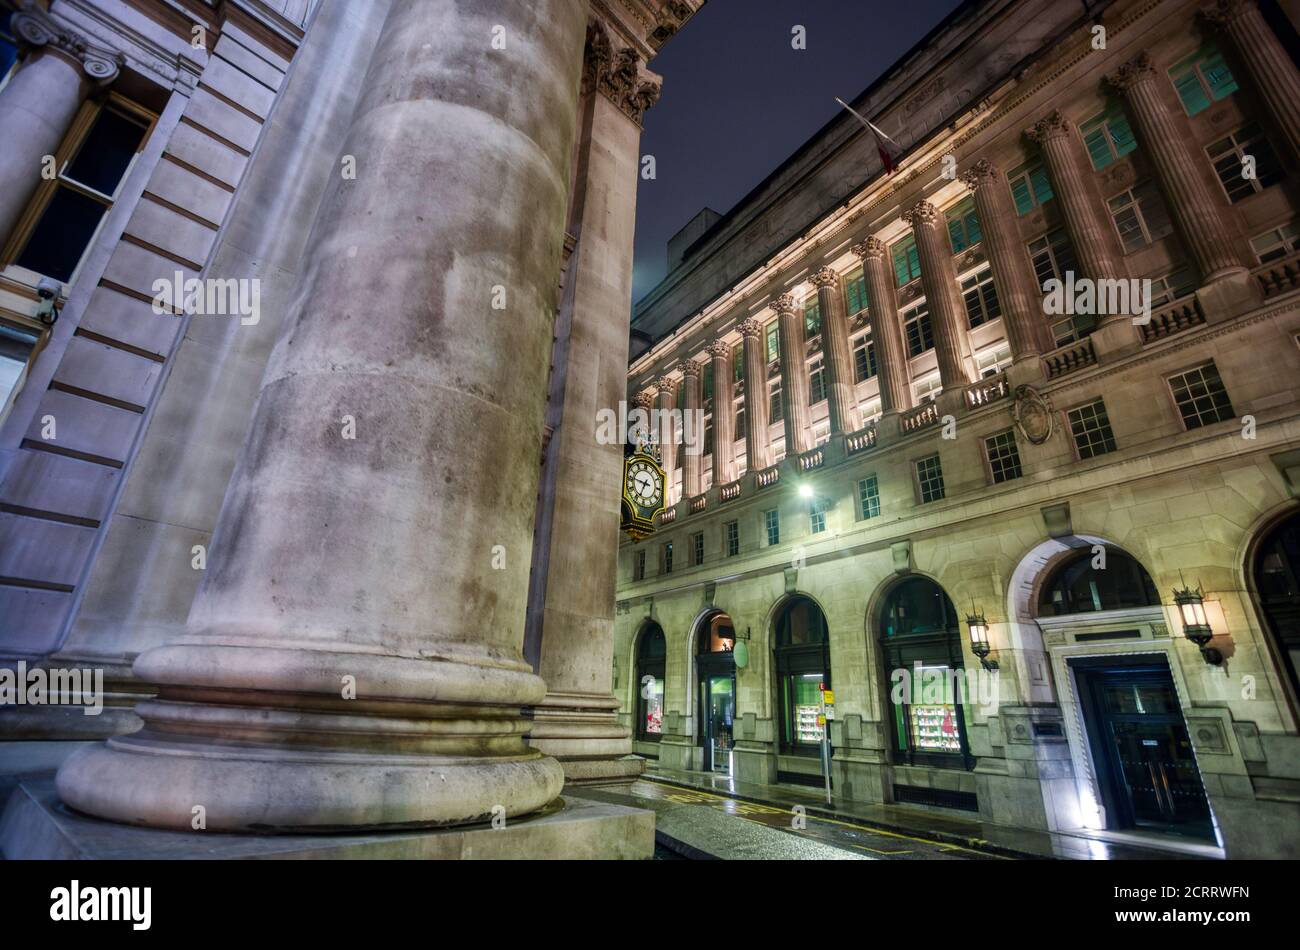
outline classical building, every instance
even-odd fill
[[[58,702],[0,708],[0,792],[9,802],[4,835],[62,819],[51,784],[14,784],[23,762],[58,767],[57,794],[78,812],[152,828],[215,831],[363,831],[461,825],[553,809],[563,783],[628,781],[640,772],[611,687],[622,446],[595,443],[590,419],[624,394],[640,125],[661,84],[646,65],[703,0],[183,0],[0,0],[0,667],[100,673],[104,714],[83,715],[92,687],[62,688]],[[649,812],[566,803],[562,823],[531,822],[526,853],[649,855],[653,823]],[[420,853],[455,854],[469,840],[442,837]],[[31,853],[37,837],[0,840],[8,857]]]
[[[990,0],[965,4],[851,103],[886,135],[877,137],[847,111],[829,123],[725,215],[705,212],[671,245],[669,275],[636,306],[627,398],[655,401],[671,495],[654,536],[620,546],[614,685],[637,752],[669,769],[730,771],[739,781],[820,785],[827,726],[832,795],[851,801],[898,803],[1030,829],[1149,834],[1162,841],[1203,842],[1230,857],[1300,857],[1300,89],[1297,4],[1270,0],[1118,0],[1079,5],[1045,0]],[[677,444],[673,409],[705,414],[702,452]]]

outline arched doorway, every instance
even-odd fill
[[[1039,620],[1056,624],[1074,617],[1091,624],[1085,634],[1074,634],[1076,654],[1064,662],[1073,682],[1106,829],[1178,834],[1214,840],[1213,821],[1166,653],[1143,645],[1139,630],[1129,629],[1147,609],[1160,617],[1161,602],[1155,585],[1145,568],[1127,552],[1109,545],[1091,545],[1077,549],[1053,563],[1041,582],[1036,600]],[[1115,630],[1107,629],[1105,614],[1115,613]],[[1081,643],[1109,646],[1079,651]],[[1103,618],[1099,627],[1091,618],[1094,614]]]
[[[637,698],[636,702],[637,718],[635,737],[637,742],[657,742],[661,739],[663,723],[666,654],[666,644],[663,629],[656,623],[650,620],[643,628],[638,642],[636,656],[636,682]]]
[[[774,618],[774,668],[780,724],[780,750],[783,754],[820,757],[825,726],[822,718],[822,691],[832,687],[828,627],[822,609],[809,597],[796,595],[781,605]]]
[[[697,645],[696,660],[699,727],[698,739],[702,752],[702,766],[705,771],[731,774],[736,702],[736,668],[733,650],[736,636],[733,623],[727,613],[716,611],[701,618],[697,630]]]
[[[892,710],[893,757],[896,762],[933,767],[971,769],[975,763],[970,751],[963,705],[964,671],[961,622],[948,595],[935,581],[922,576],[911,576],[896,584],[886,595],[879,614],[879,638]]]
[[[1251,568],[1253,582],[1259,605],[1277,660],[1285,678],[1289,681],[1292,703],[1300,702],[1300,592],[1300,513],[1294,513],[1270,531],[1258,547]]]

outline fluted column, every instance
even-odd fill
[[[980,160],[962,175],[962,180],[973,192],[981,230],[984,249],[992,270],[1002,312],[1003,327],[1015,362],[1030,359],[1053,348],[1049,326],[1044,314],[1042,299],[1025,245],[1020,238],[1006,180],[1001,170],[986,160]]]
[[[1136,125],[1141,144],[1155,166],[1163,191],[1169,197],[1170,209],[1199,270],[1203,283],[1210,283],[1226,275],[1246,270],[1239,252],[1240,243],[1228,224],[1232,217],[1229,203],[1218,188],[1211,188],[1208,167],[1202,152],[1195,150],[1187,121],[1167,106],[1159,85],[1162,80],[1147,53],[1143,52],[1107,78],[1108,83],[1125,97]]]
[[[391,5],[341,151],[362,156],[369,173],[333,185],[321,204],[298,295],[263,380],[252,423],[219,515],[202,583],[182,638],[138,657],[134,672],[160,694],[139,706],[143,730],[79,752],[60,769],[56,787],[67,805],[102,818],[188,831],[200,805],[209,831],[310,831],[450,825],[529,813],[557,798],[564,778],[560,764],[524,742],[531,725],[521,709],[543,700],[547,686],[523,658],[522,647],[548,371],[577,116],[586,4],[561,2],[406,0]],[[489,37],[504,28],[509,54],[465,37]],[[508,311],[492,310],[503,287]]]
[[[683,401],[683,425],[685,437],[682,445],[683,457],[683,497],[689,499],[704,492],[702,466],[704,437],[702,420],[702,379],[703,363],[688,358],[683,365],[684,386]]]
[[[1255,0],[1219,0],[1216,4],[1202,13],[1203,17],[1211,26],[1225,31],[1231,39],[1251,76],[1255,88],[1263,99],[1270,113],[1289,144],[1292,158],[1300,161],[1300,72],[1275,33],[1264,19]]]
[[[901,216],[913,228],[921,267],[921,277],[933,328],[936,353],[942,386],[945,391],[957,390],[972,382],[966,356],[968,346],[965,341],[965,314],[958,301],[956,277],[948,244],[944,236],[944,217],[934,205],[926,201],[922,201]]]
[[[846,308],[840,278],[831,267],[823,267],[813,275],[812,282],[817,291],[822,321],[822,336],[826,358],[830,428],[832,434],[854,432],[861,428],[861,413],[857,401],[852,359],[849,341]]]
[[[900,316],[897,309],[893,278],[887,262],[888,250],[883,241],[872,237],[852,247],[852,253],[862,260],[867,291],[873,341],[875,348],[883,416],[893,415],[913,407],[909,359]]]
[[[794,297],[788,293],[779,295],[771,304],[778,316],[782,386],[782,400],[786,450],[786,456],[793,457],[813,448],[809,403],[810,391],[805,354],[804,325],[802,316],[797,312]]]
[[[676,382],[671,377],[663,376],[656,379],[656,387],[658,396],[657,405],[660,415],[658,436],[662,462],[666,475],[666,497],[665,504],[670,507],[678,501],[672,485],[676,464],[676,455],[681,429],[674,416],[675,404]]]
[[[713,483],[717,485],[730,483],[735,480],[734,448],[735,432],[731,345],[719,339],[707,348],[712,359],[713,381]]]
[[[743,339],[744,379],[744,397],[747,429],[746,436],[747,468],[748,472],[755,472],[770,466],[767,370],[764,331],[764,325],[753,317],[742,322],[738,327]]]
[[[64,27],[39,8],[14,14],[10,24],[20,40],[33,48],[0,91],[0,125],[5,143],[0,152],[0,247],[7,242],[40,181],[44,156],[55,154],[79,109],[94,86],[110,84],[118,75],[120,54],[91,45],[85,38]]]
[[[1105,214],[1101,199],[1084,173],[1082,144],[1072,124],[1057,110],[1026,131],[1026,135],[1039,146],[1045,159],[1060,208],[1080,266],[1084,276],[1095,280],[1122,277],[1112,224]]]

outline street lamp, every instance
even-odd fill
[[[814,492],[812,486],[806,482],[800,485],[798,490],[801,497],[808,499],[812,499]]]
[[[1204,594],[1199,584],[1196,590],[1185,587],[1173,590],[1175,604],[1179,611],[1185,637],[1197,645],[1204,660],[1210,665],[1220,665],[1223,661],[1223,655],[1219,650],[1207,646],[1214,634],[1204,607]]]
[[[972,650],[978,658],[984,670],[992,672],[999,669],[999,661],[986,659],[991,651],[988,630],[988,623],[982,612],[976,612],[972,603],[972,612],[967,619]]]

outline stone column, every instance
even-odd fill
[[[1211,26],[1225,31],[1231,39],[1251,76],[1255,88],[1263,99],[1278,128],[1287,139],[1293,159],[1300,160],[1300,72],[1275,33],[1264,19],[1255,0],[1220,0],[1201,14]]]
[[[857,401],[852,356],[849,341],[846,308],[841,282],[837,273],[831,267],[823,267],[812,277],[812,284],[816,287],[822,319],[822,334],[828,378],[828,407],[832,435],[854,432],[862,427],[861,414]]]
[[[676,382],[671,377],[663,376],[655,380],[658,396],[657,408],[660,412],[660,428],[658,434],[662,462],[666,475],[666,508],[674,505],[679,499],[675,497],[672,485],[675,470],[677,446],[681,433],[681,428],[674,419]]]
[[[787,457],[794,457],[813,448],[809,403],[810,391],[805,354],[804,327],[803,316],[796,311],[794,298],[790,293],[780,294],[771,304],[778,315],[783,416]]]
[[[683,428],[684,438],[681,450],[683,454],[683,497],[687,499],[695,497],[704,491],[702,472],[703,438],[702,424],[697,421],[702,418],[702,375],[703,363],[688,358],[683,365],[684,384],[683,407]]]
[[[1002,311],[1003,327],[1015,362],[1031,361],[1040,354],[1054,349],[1049,327],[1043,310],[1042,299],[1025,245],[1020,239],[1008,186],[1003,172],[987,160],[980,160],[962,175],[962,180],[973,192],[982,234],[982,241],[994,278]]]
[[[570,219],[577,244],[568,279],[574,280],[570,327],[563,370],[561,422],[555,434],[547,464],[557,466],[550,497],[541,499],[551,512],[544,561],[534,554],[533,584],[544,584],[538,672],[547,684],[546,698],[535,707],[530,745],[560,761],[568,784],[628,782],[641,773],[644,761],[631,758],[631,733],[616,720],[620,702],[612,695],[613,637],[624,445],[598,443],[592,423],[601,409],[616,409],[626,391],[635,217],[642,115],[658,96],[659,86],[632,49],[614,50],[605,27],[598,19],[588,26],[578,152]],[[653,393],[640,392],[633,402],[648,413],[653,406]]]
[[[20,64],[0,93],[0,127],[6,144],[0,152],[0,246],[6,244],[41,179],[44,157],[55,155],[79,109],[94,86],[110,84],[119,73],[120,54],[91,45],[81,36],[68,30],[39,8],[14,14],[10,24],[20,40],[34,48]]]
[[[1116,279],[1122,276],[1113,228],[1105,213],[1099,196],[1084,172],[1082,146],[1072,125],[1058,110],[1026,130],[1026,135],[1039,146],[1045,159],[1057,199],[1080,266],[1085,277],[1095,280]]]
[[[734,448],[735,432],[732,357],[732,345],[718,339],[707,348],[712,359],[713,381],[713,484],[718,485],[727,484],[735,480]]]
[[[1164,193],[1169,199],[1170,209],[1205,284],[1236,274],[1249,278],[1239,252],[1240,241],[1229,226],[1232,216],[1229,202],[1217,187],[1211,187],[1209,167],[1202,151],[1194,150],[1188,124],[1167,106],[1159,85],[1162,79],[1144,51],[1107,78],[1107,82],[1125,98],[1135,122],[1140,142],[1154,165]]]
[[[449,825],[533,812],[558,796],[564,777],[559,764],[524,742],[531,725],[521,709],[541,702],[547,689],[521,654],[553,320],[576,127],[586,4],[407,0],[392,5],[341,151],[357,156],[363,170],[353,182],[336,179],[318,214],[301,289],[264,378],[249,436],[230,482],[185,636],[139,656],[134,672],[159,690],[157,700],[141,704],[142,731],[81,751],[61,768],[56,784],[63,801],[82,812],[128,823],[189,830],[197,806],[212,831],[312,831]],[[507,49],[493,49],[490,38],[504,26]]]
[[[909,360],[894,291],[894,281],[887,262],[888,251],[884,241],[872,237],[852,247],[852,253],[862,260],[867,291],[873,343],[875,347],[883,417],[892,418],[913,407]]]
[[[969,347],[965,340],[966,322],[964,309],[959,302],[955,272],[948,243],[944,235],[944,217],[934,205],[923,200],[901,216],[913,228],[921,269],[921,277],[932,324],[937,359],[943,390],[950,392],[959,390],[972,381],[966,356]]]
[[[743,339],[744,379],[744,395],[747,431],[746,437],[747,467],[748,472],[755,472],[770,466],[767,370],[765,347],[764,326],[762,322],[750,317],[738,326]]]

